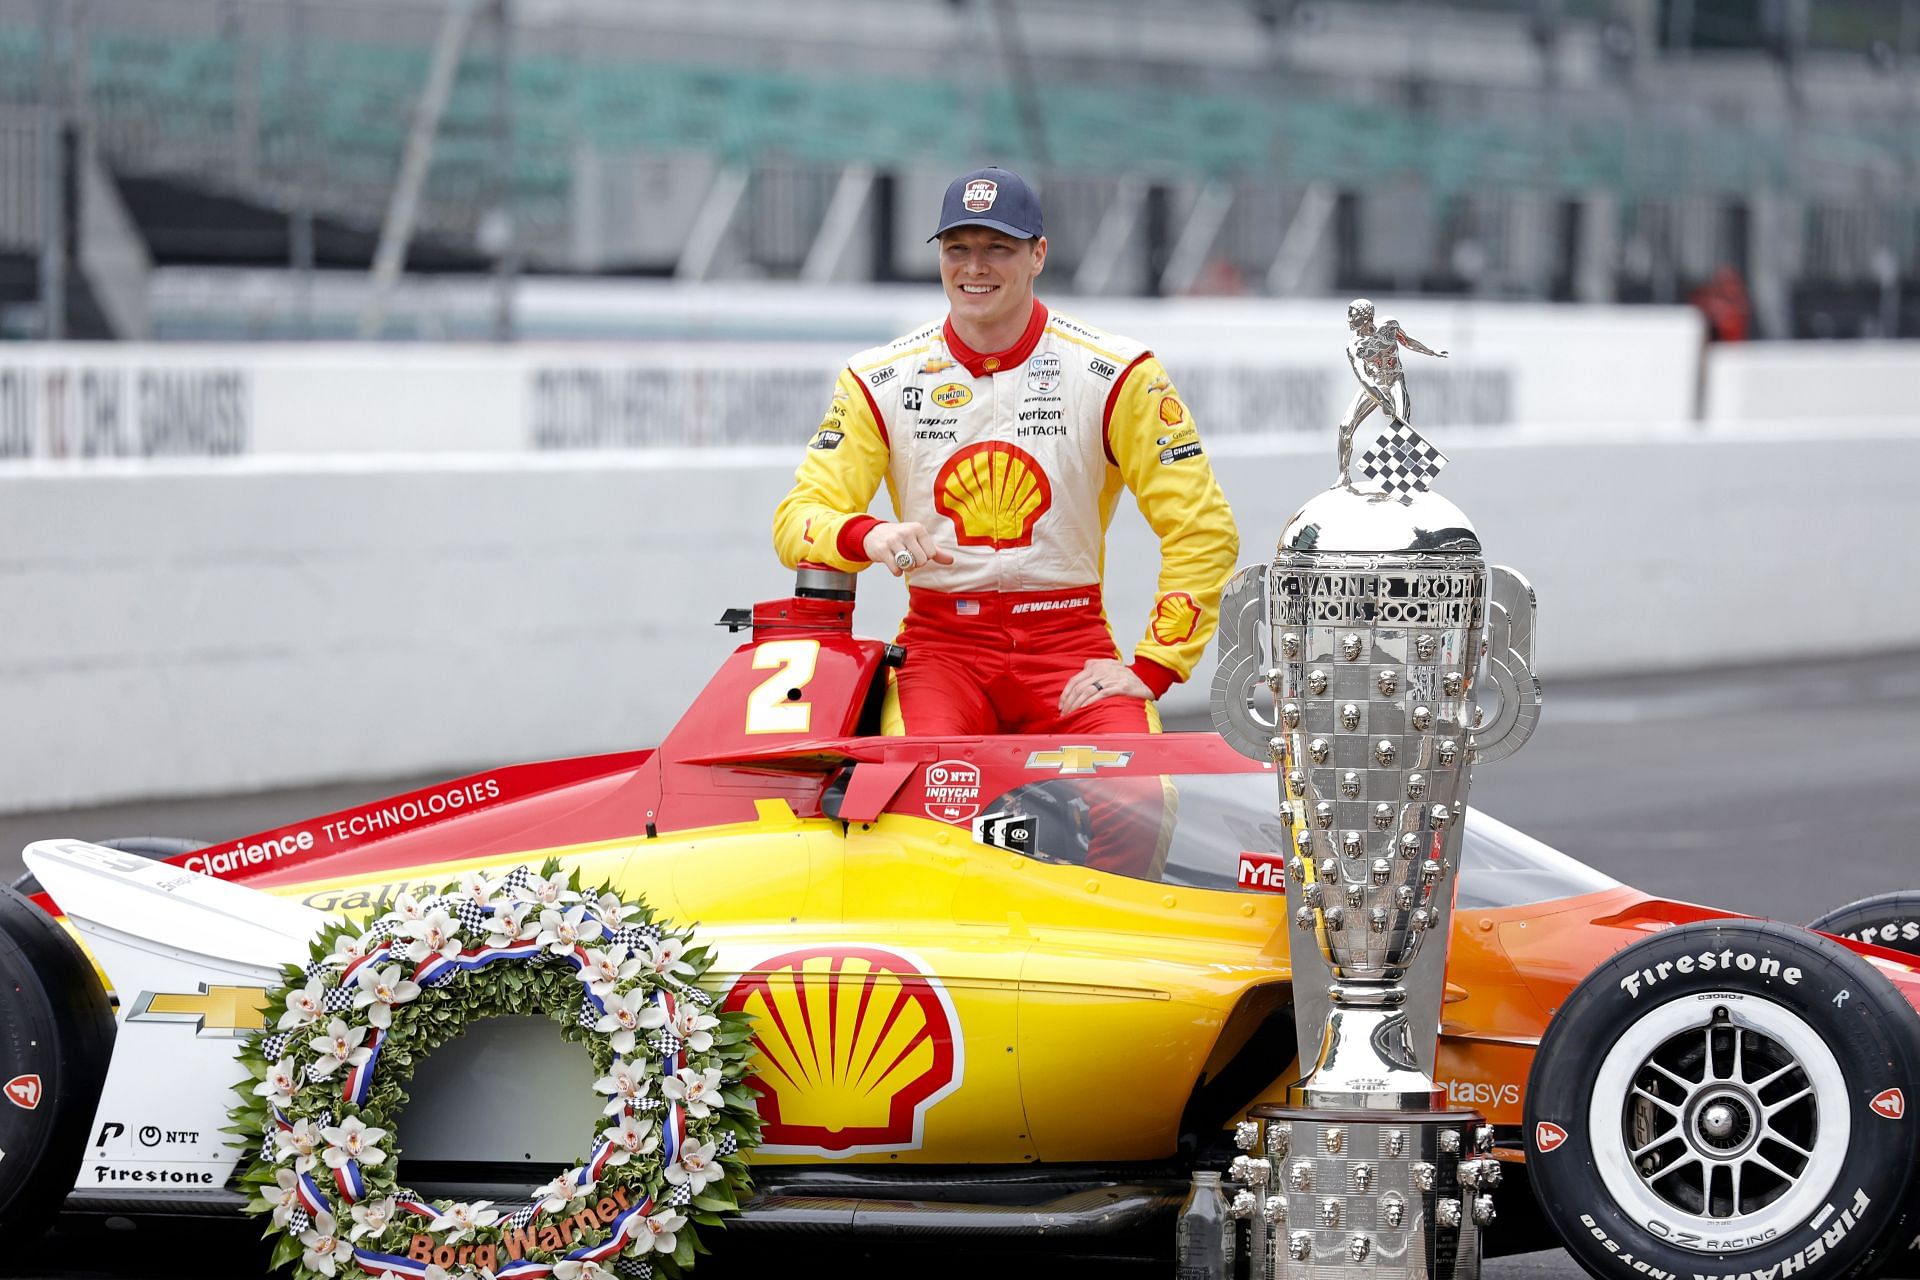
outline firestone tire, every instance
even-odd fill
[[[10,1253],[42,1232],[74,1184],[110,1057],[115,1028],[109,1004],[83,952],[56,922],[13,891],[0,888],[0,1154],[0,1235]]]
[[[1887,893],[1859,900],[1827,913],[1808,925],[1811,929],[1920,956],[1920,891],[1905,890]]]
[[[1597,1277],[1832,1280],[1876,1270],[1912,1237],[1920,1119],[1906,1110],[1920,1083],[1920,1014],[1865,960],[1829,939],[1771,922],[1717,921],[1666,930],[1626,949],[1583,981],[1552,1020],[1531,1068],[1525,1118],[1529,1177],[1538,1202],[1576,1260]]]

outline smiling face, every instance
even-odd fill
[[[1043,269],[1048,246],[1045,236],[1023,240],[983,226],[964,226],[951,229],[940,237],[940,271],[954,326],[962,340],[979,352],[1001,351],[1018,340],[1032,311],[1033,282]]]

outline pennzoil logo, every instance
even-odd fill
[[[203,1038],[239,1038],[265,1027],[269,993],[263,988],[210,985],[202,983],[196,993],[141,993],[127,1017],[127,1022],[167,1022],[192,1024],[197,1036]]]
[[[936,510],[952,521],[960,546],[1018,547],[1031,545],[1035,523],[1051,508],[1051,485],[1039,462],[1023,449],[1001,440],[973,444],[952,455],[935,476],[933,497]]]
[[[1038,751],[1031,753],[1026,763],[1028,769],[1054,769],[1063,775],[1085,775],[1094,773],[1103,766],[1124,767],[1131,761],[1131,752],[1105,750],[1089,745],[1071,745],[1048,751]]]
[[[755,1031],[750,1069],[761,1094],[758,1106],[763,1123],[760,1151],[774,1154],[811,1154],[832,1157],[917,1149],[923,1145],[925,1118],[930,1109],[961,1086],[964,1068],[963,1040],[949,993],[918,961],[878,946],[818,946],[781,953],[757,965],[732,983],[722,1008],[752,1013]]]
[[[971,402],[973,394],[970,388],[958,382],[951,382],[940,385],[932,393],[931,398],[936,405],[950,409],[961,407]]]

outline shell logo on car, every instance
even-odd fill
[[[835,1156],[918,1149],[923,1144],[926,1113],[960,1086],[963,1075],[962,1038],[950,996],[925,966],[894,950],[867,946],[819,946],[783,952],[751,968],[730,986],[722,1007],[752,1013],[756,1028],[751,1068],[759,1090],[763,1153]]]
[[[1004,441],[979,442],[957,452],[941,467],[934,480],[934,507],[953,522],[959,544],[967,546],[1016,547],[1030,545],[1035,524],[1051,508],[1051,485],[1037,460],[1025,451]]]

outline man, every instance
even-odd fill
[[[1009,732],[1073,735],[1157,729],[1148,704],[1191,673],[1215,629],[1220,592],[1238,553],[1235,527],[1188,412],[1157,360],[1143,346],[1051,312],[1033,296],[1048,254],[1038,197],[1017,174],[990,167],[957,178],[947,190],[937,231],[941,277],[950,307],[948,318],[856,356],[839,376],[832,403],[774,520],[775,546],[786,565],[810,562],[852,572],[877,562],[909,578],[909,611],[899,638],[910,654],[896,685],[907,732],[938,736]],[[1102,611],[1104,536],[1122,488],[1130,489],[1162,546],[1156,605],[1130,665],[1121,661]],[[896,519],[865,514],[884,477]]]
[[[1397,348],[1402,347],[1437,358],[1447,358],[1448,351],[1430,349],[1406,333],[1394,318],[1383,316],[1376,321],[1374,304],[1369,299],[1355,299],[1348,306],[1348,322],[1354,335],[1345,352],[1351,369],[1363,388],[1356,393],[1338,430],[1338,485],[1353,489],[1350,473],[1353,436],[1359,425],[1377,406],[1394,422],[1410,426],[1411,405]]]

